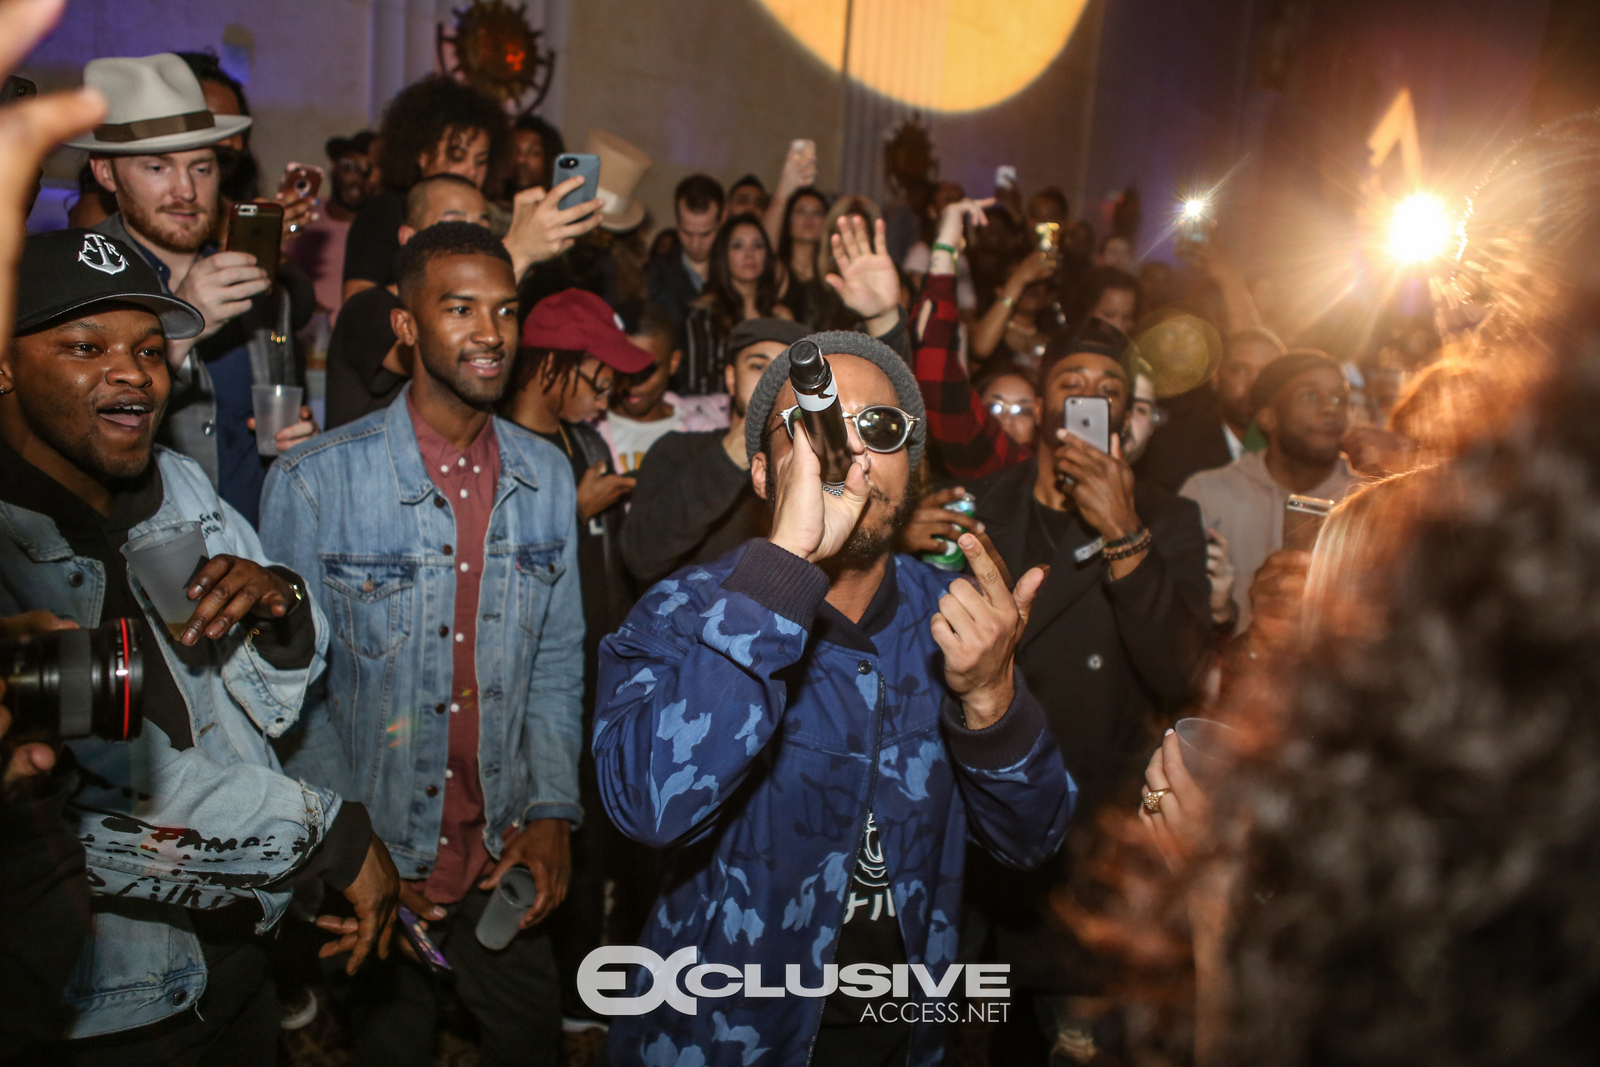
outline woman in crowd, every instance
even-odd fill
[[[997,288],[994,300],[972,329],[972,354],[975,359],[1031,369],[1036,368],[1050,333],[1061,324],[1051,322],[1048,313],[1052,302],[1051,289],[1057,266],[1057,257],[1035,248],[1011,265],[1005,284]]]
[[[750,213],[728,218],[717,231],[710,254],[710,270],[702,296],[691,309],[684,323],[684,359],[673,381],[675,391],[687,396],[725,392],[724,373],[727,339],[733,328],[746,319],[765,317],[794,318],[790,310],[778,301],[776,267],[761,220]]]
[[[780,280],[781,302],[792,311],[797,321],[810,322],[815,310],[826,300],[828,290],[818,269],[829,207],[825,196],[814,188],[805,186],[791,195],[785,209],[777,245],[777,268]]]
[[[480,92],[446,76],[433,76],[409,85],[394,98],[384,113],[377,143],[383,191],[369,199],[351,225],[346,244],[343,293],[344,300],[365,289],[392,284],[399,245],[398,231],[404,220],[405,194],[422,178],[445,173],[460,175],[482,189],[490,175],[499,173],[510,142],[506,115],[497,103]]]
[[[1190,1014],[1196,1064],[1566,1065],[1600,1060],[1600,939],[1593,934],[1600,881],[1600,819],[1595,768],[1600,766],[1600,642],[1595,605],[1600,596],[1600,507],[1600,291],[1588,260],[1600,231],[1600,122],[1591,116],[1556,124],[1511,152],[1475,195],[1461,264],[1487,317],[1474,345],[1480,366],[1529,368],[1526,406],[1511,388],[1479,433],[1463,438],[1454,402],[1436,418],[1446,452],[1470,441],[1450,465],[1386,481],[1352,498],[1325,529],[1312,562],[1307,599],[1315,632],[1302,658],[1259,673],[1228,705],[1245,745],[1231,774],[1198,786],[1176,735],[1170,735],[1148,767],[1142,820],[1176,878],[1126,852],[1102,872],[1117,889],[1111,911],[1079,918],[1149,979],[1134,995],[1156,1009],[1140,1044],[1188,1054]],[[1186,991],[1154,968],[1182,963],[1192,947],[1194,986]]]

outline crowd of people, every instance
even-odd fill
[[[889,146],[891,201],[822,189],[814,142],[794,139],[776,178],[687,176],[658,228],[633,196],[649,158],[600,130],[598,194],[566,208],[562,132],[442,75],[406,87],[373,129],[328,141],[326,168],[293,163],[276,189],[254,162],[245,90],[205,54],[94,59],[82,90],[0,107],[0,609],[5,640],[128,619],[143,652],[143,731],[133,740],[11,735],[0,818],[4,1063],[276,1063],[280,1029],[335,1012],[360,1063],[429,1064],[446,996],[465,1006],[486,1064],[560,1063],[565,1033],[605,1030],[612,1064],[998,1064],[1589,1063],[1599,1049],[1594,595],[1600,372],[1589,251],[1600,222],[1600,120],[1582,115],[1535,134],[1506,155],[1472,196],[1459,258],[1433,281],[1438,315],[1350,351],[1323,351],[1228,257],[1225,227],[1179,241],[1177,265],[1140,258],[1138,197],[1078,214],[1055,186],[1022,196],[1013,177],[983,198],[936,176],[911,126]],[[130,562],[129,545],[188,522],[205,537],[185,619],[166,618]],[[790,361],[807,339],[825,356],[849,441],[844,481],[827,484]],[[69,230],[22,237],[36,166],[63,141],[89,153]],[[258,441],[256,391],[297,386],[325,349],[326,403]],[[270,195],[283,215],[277,270],[227,243],[233,206]],[[0,68],[13,67],[59,14],[62,0],[0,0]],[[698,1011],[646,967],[606,984],[584,961],[619,944],[688,969]],[[1007,1011],[961,1028],[986,965],[1004,965]],[[504,900],[521,914],[500,948],[483,933]],[[646,1006],[604,1012],[606,988]]]

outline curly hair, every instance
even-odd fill
[[[734,286],[728,262],[729,250],[734,234],[741,228],[753,229],[760,239],[766,254],[761,274],[756,283],[756,305],[759,316],[770,316],[778,299],[775,259],[762,222],[756,215],[747,213],[730,217],[718,229],[709,254],[709,269],[705,290],[713,317],[721,334],[725,336],[745,318],[744,298]]]
[[[1213,799],[1247,883],[1235,896],[1226,956],[1234,987],[1213,1062],[1243,1065],[1316,1064],[1343,1065],[1579,1064],[1600,1060],[1600,796],[1600,420],[1600,301],[1590,302],[1545,335],[1557,361],[1514,430],[1455,464],[1448,498],[1421,509],[1409,537],[1382,572],[1371,630],[1359,640],[1329,639],[1314,645],[1296,671],[1278,671],[1232,709],[1257,742]],[[1122,856],[1095,869],[1116,890],[1111,906],[1081,909],[1100,944],[1119,948],[1145,981],[1134,994],[1165,1022],[1145,1035],[1170,1054],[1182,1039],[1184,905],[1149,858],[1137,859],[1125,821]]]
[[[455,256],[485,256],[499,260],[510,267],[512,260],[503,243],[485,227],[463,222],[447,221],[419,230],[399,251],[397,261],[398,288],[402,304],[424,279],[429,265],[436,259]]]
[[[501,171],[510,143],[507,117],[495,100],[445,75],[435,75],[411,84],[398,93],[385,110],[379,132],[380,167],[385,188],[405,193],[421,176],[420,158],[435,150],[447,135],[483,131],[490,137],[489,178]]]

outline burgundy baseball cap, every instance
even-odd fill
[[[654,355],[629,341],[619,316],[597,294],[574,288],[546,297],[535,306],[524,323],[521,338],[522,345],[528,347],[584,351],[621,373],[629,374],[648,369],[655,361]]]

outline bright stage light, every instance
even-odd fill
[[[838,71],[848,51],[849,77],[877,92],[913,107],[948,113],[971,111],[994,106],[1026,88],[1054,61],[1070,37],[1088,0],[846,0],[755,0],[821,62]]]
[[[1403,199],[1396,205],[1390,221],[1387,248],[1391,257],[1401,265],[1421,264],[1444,255],[1448,249],[1453,229],[1451,214],[1439,197],[1425,193],[1417,193]]]
[[[1209,203],[1207,199],[1201,198],[1190,198],[1184,202],[1182,210],[1182,217],[1184,221],[1195,221],[1205,218],[1209,212]]]

